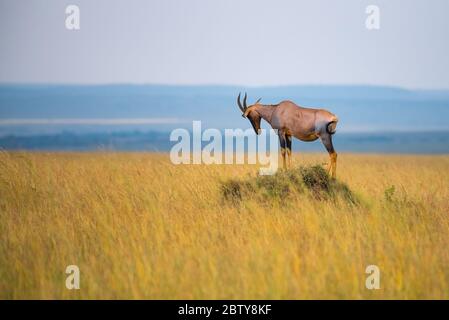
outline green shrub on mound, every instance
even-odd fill
[[[346,184],[331,178],[323,167],[319,165],[313,166],[303,166],[286,170],[279,170],[275,175],[251,177],[246,179],[233,179],[222,182],[221,187],[221,191],[222,195],[225,200],[233,203],[237,203],[244,199],[255,198],[260,201],[269,200],[280,200],[300,194],[307,194],[318,200],[334,200],[339,197],[352,204],[357,204],[358,201],[353,193]]]

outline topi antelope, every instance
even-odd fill
[[[247,107],[247,93],[243,99],[243,106],[240,100],[240,94],[238,95],[237,102],[240,109],[243,113],[243,117],[249,119],[256,133],[260,134],[260,128],[261,118],[269,123],[273,129],[277,129],[280,142],[282,158],[283,158],[283,167],[286,168],[286,157],[288,157],[289,168],[291,165],[291,150],[292,136],[303,141],[316,141],[319,137],[330,155],[330,162],[328,170],[332,177],[336,178],[336,168],[337,154],[334,149],[332,142],[332,136],[336,131],[336,127],[338,119],[335,115],[326,110],[301,107],[290,101],[283,101],[278,104],[272,105],[259,104],[260,98],[253,104]]]

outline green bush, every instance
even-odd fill
[[[319,200],[325,200],[334,199],[340,197],[353,204],[357,204],[357,200],[347,185],[334,179],[331,179],[325,169],[319,165],[313,166],[305,166],[288,170],[279,170],[275,175],[265,176],[260,176],[240,180],[233,179],[222,182],[221,187],[222,196],[226,200],[235,203],[245,199],[257,197],[257,199],[262,201],[275,200],[282,200],[288,197],[292,197],[296,194],[304,194],[304,190],[309,190],[309,194]]]
[[[301,167],[300,169],[302,180],[304,184],[316,197],[321,198],[325,197],[331,193],[331,183],[330,178],[327,172],[319,165],[307,167]]]
[[[392,202],[393,200],[394,195],[395,191],[395,186],[393,185],[384,190],[384,196],[386,201],[388,202]]]

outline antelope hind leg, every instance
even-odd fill
[[[327,134],[325,135],[321,135],[321,139],[323,144],[328,152],[329,153],[330,161],[328,168],[328,172],[331,176],[332,178],[336,178],[336,168],[337,154],[333,146],[332,139],[331,135]]]
[[[336,177],[337,158],[337,153],[335,151],[332,153],[330,153],[330,163],[331,177],[335,179]]]

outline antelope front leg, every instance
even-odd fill
[[[286,148],[281,148],[281,153],[283,161],[283,169],[287,169],[286,162],[286,155],[287,157],[286,152],[287,152]]]
[[[283,159],[283,168],[286,169],[286,138],[284,133],[279,132],[279,137],[281,150],[281,154]]]
[[[292,136],[290,135],[286,135],[286,143],[287,149],[288,163],[288,167],[291,168],[291,150],[292,140]]]

